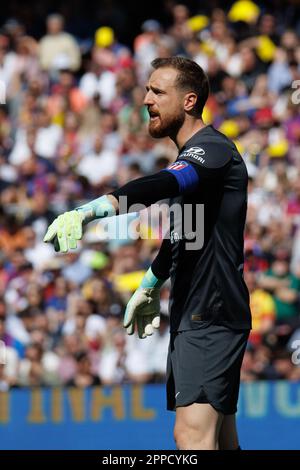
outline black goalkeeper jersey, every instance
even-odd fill
[[[181,204],[183,221],[188,209],[188,220],[192,209],[193,216],[193,226],[191,231],[190,221],[186,224],[171,216],[170,238],[164,241],[164,256],[170,259],[171,292],[170,303],[170,315],[171,331],[177,331],[200,328],[212,323],[226,326],[236,329],[251,329],[251,320],[248,290],[243,278],[243,236],[247,205],[247,187],[248,177],[246,167],[234,144],[211,126],[207,126],[195,134],[181,149],[175,164],[171,165],[173,172],[185,162],[191,163],[199,175],[199,184],[191,193],[180,195],[170,200],[170,207],[175,203]],[[176,229],[176,225],[183,228],[180,234]],[[199,220],[202,226],[199,234]],[[152,270],[155,275],[155,261]],[[196,212],[199,219],[196,224]]]

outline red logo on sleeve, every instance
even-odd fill
[[[170,170],[180,170],[188,166],[188,163],[184,161],[178,161],[173,163],[167,168]]]

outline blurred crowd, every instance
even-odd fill
[[[42,242],[47,227],[58,214],[112,190],[130,180],[162,169],[177,157],[176,147],[168,140],[153,140],[147,133],[148,114],[143,104],[145,85],[153,58],[180,55],[194,59],[209,75],[211,91],[203,119],[234,140],[246,163],[249,175],[248,215],[245,236],[245,277],[250,293],[253,326],[242,370],[242,380],[277,379],[299,380],[300,310],[299,300],[300,284],[300,22],[283,20],[283,12],[263,9],[250,0],[238,0],[225,10],[215,8],[208,14],[192,11],[185,5],[171,4],[172,21],[167,27],[152,17],[144,22],[131,47],[118,42],[118,32],[103,24],[94,33],[88,45],[66,31],[63,16],[54,13],[46,19],[47,34],[40,39],[28,35],[24,24],[11,17],[0,29],[0,267],[0,340],[6,344],[6,365],[0,365],[0,390],[21,386],[75,385],[81,387],[99,384],[164,382],[169,337],[168,322],[169,283],[162,288],[161,303],[162,321],[158,332],[145,340],[126,335],[122,323],[125,306],[160,247],[160,227],[147,237],[105,240],[103,226],[89,224],[79,249],[66,254],[56,254],[51,246]]]

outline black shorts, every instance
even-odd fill
[[[210,403],[216,410],[226,414],[234,414],[237,410],[237,404],[240,381],[240,370],[250,330],[235,330],[219,325],[210,325],[205,328],[174,333],[171,333],[167,365],[167,410],[174,410],[180,406],[185,406],[195,403]]]

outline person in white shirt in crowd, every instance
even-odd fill
[[[39,53],[41,68],[49,72],[54,72],[61,69],[69,69],[73,71],[78,70],[81,64],[81,56],[79,47],[73,36],[64,31],[64,19],[62,15],[58,14],[52,14],[47,17],[47,33],[40,41],[40,48]]]
[[[116,173],[119,161],[118,156],[116,152],[105,147],[103,141],[103,137],[99,132],[95,139],[93,152],[83,156],[77,167],[77,172],[78,174],[86,177],[91,185],[98,185],[105,184],[106,181],[111,179],[112,176]]]
[[[129,341],[122,329],[116,329],[112,335],[111,342],[107,344],[102,353],[99,365],[99,375],[102,383],[108,385],[127,382],[144,383],[151,377],[151,371],[146,359],[146,357],[142,350],[129,347]]]

